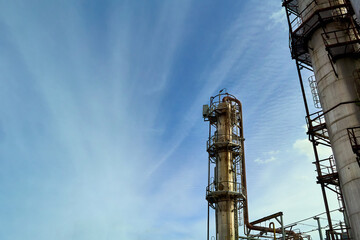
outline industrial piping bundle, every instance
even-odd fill
[[[283,0],[283,6],[285,7],[289,26],[290,38],[290,48],[292,57],[296,62],[305,107],[309,138],[313,145],[318,176],[318,182],[321,186],[329,227],[326,233],[329,240],[346,239],[360,240],[360,127],[360,110],[359,106],[360,86],[360,45],[359,24],[360,6],[359,1],[339,0]],[[327,193],[328,189],[335,191],[341,201],[346,225],[336,230],[332,225]],[[305,88],[303,84],[303,74],[304,70],[315,75],[309,78],[311,90],[315,104],[321,110],[311,115],[307,102]],[[333,154],[329,159],[319,160],[317,148],[319,144],[331,147]],[[330,172],[324,174],[322,167],[325,163],[329,164],[327,168]]]

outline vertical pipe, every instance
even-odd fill
[[[210,213],[210,203],[208,203],[207,210],[207,240],[209,240],[209,233],[210,229],[209,229]],[[210,186],[210,163],[211,159],[210,158],[210,154],[208,157],[208,186]],[[209,141],[211,138],[211,122],[209,125]]]
[[[270,222],[269,227],[269,228],[273,228],[274,240],[276,240],[276,230],[274,222]]]
[[[299,80],[300,85],[306,113],[308,124],[309,122],[309,130],[311,131],[313,127],[309,117],[310,115],[309,109],[308,107],[306,95],[303,82],[301,71],[298,60],[296,60],[297,72],[298,72]],[[330,233],[331,233],[332,239],[334,239],[332,223],[331,219],[330,210],[328,203],[327,196],[325,188],[324,183],[321,182],[320,184],[323,198],[325,207],[326,214],[327,216]],[[311,140],[314,153],[315,157],[316,168],[319,176],[321,176],[321,172],[319,158],[317,148],[315,141],[314,136],[310,134],[310,140]]]
[[[281,224],[282,238],[282,240],[285,240],[285,231],[284,227],[283,216],[282,215],[280,216]]]
[[[321,231],[321,226],[320,222],[319,217],[314,217],[314,220],[317,220],[318,228],[318,229],[320,240],[323,240],[322,229]]]

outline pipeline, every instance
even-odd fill
[[[249,222],[248,206],[247,193],[246,172],[245,167],[244,140],[245,139],[241,139],[241,150],[242,148],[241,155],[242,160],[241,162],[242,174],[241,178],[242,184],[244,190],[245,199],[243,207],[244,213],[244,223],[248,229],[264,232],[274,232],[282,234],[282,229],[280,228],[274,230],[273,228],[268,227],[256,226]],[[232,101],[237,103],[239,107],[239,111],[242,117],[242,106],[241,102],[237,99],[229,96],[225,96],[222,101],[224,102],[228,101]],[[289,235],[293,236],[294,239],[302,239],[301,235],[294,232],[290,230],[285,230],[285,232]],[[243,121],[240,121],[240,135],[243,136]],[[275,215],[272,215],[268,217],[269,219]],[[267,221],[267,218],[262,219]]]

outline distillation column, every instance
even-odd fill
[[[241,174],[239,159],[239,152],[241,147],[240,134],[241,119],[240,102],[226,93],[211,98],[210,107],[207,105],[204,106],[204,116],[205,120],[210,122],[209,140],[207,144],[207,150],[209,154],[209,184],[206,193],[206,199],[208,200],[209,206],[215,210],[216,230],[216,240],[238,240],[239,210],[239,202],[245,200],[240,186]],[[208,226],[208,234],[209,232],[209,224]]]
[[[231,104],[228,102],[221,102],[218,106],[218,110],[219,110],[217,126],[218,132],[218,139],[217,144],[219,149],[218,156],[219,154],[215,177],[217,176],[216,182],[218,186],[217,187],[219,191],[233,191],[233,183],[234,179],[233,172],[232,156],[232,152],[228,150],[227,143],[231,142],[232,131],[231,126]],[[235,234],[234,223],[235,215],[234,207],[235,205],[233,200],[227,199],[229,200],[224,200],[217,203],[216,213],[218,234],[219,234],[219,240],[231,240],[235,239]]]
[[[352,151],[350,142],[347,133],[347,128],[351,127],[360,126],[360,108],[354,103],[344,104],[347,102],[352,102],[358,100],[358,90],[355,86],[355,82],[359,80],[353,75],[360,69],[360,60],[346,55],[333,61],[328,54],[323,37],[329,37],[328,33],[332,34],[336,33],[337,40],[346,40],[349,36],[349,26],[352,19],[344,17],[338,12],[348,11],[345,7],[337,8],[333,8],[336,4],[340,5],[346,2],[343,0],[299,0],[298,5],[299,11],[304,22],[322,9],[331,8],[332,10],[323,14],[332,14],[337,16],[331,21],[324,22],[321,27],[314,30],[307,43],[317,84],[320,101],[324,112],[332,149],[335,157],[340,182],[340,186],[344,197],[345,205],[350,223],[352,239],[360,240],[360,169],[355,156]]]

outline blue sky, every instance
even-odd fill
[[[207,154],[204,148],[209,128],[202,118],[202,105],[208,103],[210,97],[224,87],[243,102],[250,216],[252,220],[283,210],[287,223],[311,216],[324,211],[319,188],[316,184],[311,147],[306,141],[304,111],[294,62],[290,59],[287,24],[280,0],[258,1],[196,1],[192,0],[166,1],[94,1],[0,1],[0,171],[0,238],[4,240],[121,239],[206,239],[206,211],[205,190],[207,183]],[[330,155],[323,149],[324,156]]]

